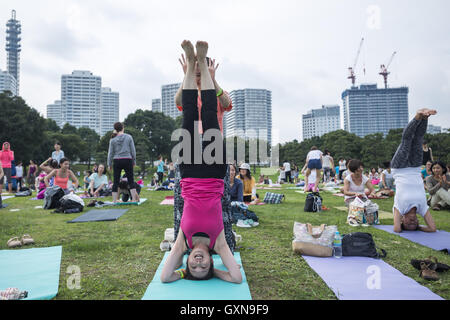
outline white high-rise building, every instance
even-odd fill
[[[63,125],[63,116],[62,109],[61,100],[56,100],[53,104],[47,105],[47,118],[55,121],[57,125],[61,128]]]
[[[8,72],[0,70],[0,93],[2,92],[9,91],[14,95],[12,96],[16,96],[18,95],[17,86],[17,82],[14,76]]]
[[[233,107],[231,111],[225,113],[224,118],[224,137],[230,137],[237,136],[242,137],[243,135],[246,139],[253,138],[258,138],[267,141],[270,147],[272,140],[272,104],[271,91],[264,89],[241,89],[231,91],[230,96]]]
[[[178,110],[176,105],[175,102],[175,97],[176,93],[182,84],[183,83],[175,83],[177,84],[173,84],[163,85],[161,91],[161,112],[168,116],[172,117],[174,119],[183,114]],[[153,108],[153,103],[152,106]]]
[[[337,105],[333,105],[327,106],[325,105],[320,108],[312,110],[302,116],[302,123],[303,139],[309,139],[315,136],[321,136],[329,132],[335,131],[340,129],[340,107]]]
[[[101,104],[101,77],[93,75],[90,71],[74,71],[69,75],[63,75],[61,83],[61,99],[63,114],[63,121],[78,128],[83,127],[88,127],[100,134]]]
[[[159,99],[152,99],[152,111],[155,112],[162,112],[161,99],[157,98]]]
[[[427,129],[427,133],[430,134],[437,134],[442,132],[442,128],[441,126],[437,126],[430,124],[428,124]]]
[[[107,132],[113,130],[113,124],[119,121],[119,92],[114,92],[109,88],[101,88],[101,108],[100,131],[100,135],[103,136]]]

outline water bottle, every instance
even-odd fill
[[[341,258],[342,256],[342,240],[339,231],[336,231],[333,243],[333,254],[335,258]]]

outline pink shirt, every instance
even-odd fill
[[[0,158],[1,164],[3,168],[11,168],[11,161],[14,160],[14,152],[10,150],[4,150],[0,151]]]
[[[223,108],[223,107],[220,102],[219,98],[217,98],[217,116],[220,129],[223,134],[223,116],[225,111],[228,112],[232,110],[232,104],[230,101],[230,104],[227,108]],[[201,97],[199,94],[197,104],[198,104],[199,118],[199,133],[201,134],[203,133],[201,117],[201,110],[202,104]],[[177,106],[177,107],[179,111],[183,111],[183,107],[181,106]],[[229,100],[232,101],[229,97],[228,93],[224,91],[223,94],[228,96]]]
[[[221,201],[224,190],[224,182],[222,179],[208,178],[185,178],[180,181],[180,185],[182,190],[181,194],[184,200],[184,207],[180,227],[184,234],[190,248],[193,248],[192,240],[192,236],[199,232],[206,233],[210,239],[209,249],[213,249],[217,238],[220,233],[224,228],[223,222]]]

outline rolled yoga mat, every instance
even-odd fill
[[[249,288],[243,268],[241,270],[243,280],[241,284],[237,284],[228,282],[215,278],[203,281],[198,281],[182,279],[169,283],[162,283],[160,277],[163,266],[169,253],[166,252],[161,263],[156,271],[154,277],[141,300],[252,300]],[[226,270],[219,255],[213,255],[214,267],[222,270]],[[238,264],[242,265],[240,254],[235,251],[234,256]],[[182,268],[186,267],[187,254],[183,259],[183,264]]]
[[[420,231],[403,231],[399,233],[394,232],[393,225],[378,225],[374,228],[381,230],[394,234],[411,241],[436,250],[441,251],[447,251],[447,253],[450,253],[450,233],[445,231],[439,230],[433,233],[429,233]]]
[[[69,223],[87,222],[102,221],[115,221],[125,213],[129,210],[127,209],[106,209],[102,210],[91,210],[84,214],[70,221],[66,221]]]
[[[444,300],[444,299],[405,275],[382,260],[363,257],[343,257],[339,259],[333,257],[327,258],[323,258],[304,256],[303,257],[309,265],[323,280],[334,293],[339,300]]]
[[[140,205],[144,203],[147,199],[148,198],[141,198],[139,202],[118,202],[113,205],[119,206],[124,205]]]
[[[28,293],[26,300],[49,300],[53,298],[57,295],[58,291],[62,250],[62,246],[54,246],[56,247],[25,249],[9,250],[0,250],[0,290],[4,290],[8,288],[17,288],[22,291],[27,291]]]

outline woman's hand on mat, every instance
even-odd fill
[[[186,74],[187,70],[187,64],[183,53],[181,56],[181,59],[178,59],[182,67],[184,74]]]

